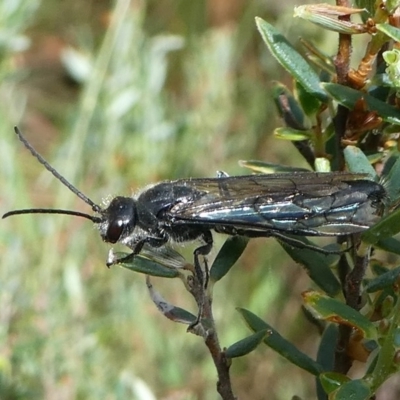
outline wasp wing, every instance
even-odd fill
[[[168,213],[175,223],[207,224],[212,229],[230,234],[250,232],[255,236],[260,233],[273,230],[302,235],[314,235],[318,236],[351,234],[365,230],[376,222],[381,214],[386,191],[381,185],[367,179],[367,174],[297,172],[289,174],[256,175],[200,179],[177,180],[175,185],[189,187],[197,194],[191,198],[175,204]]]

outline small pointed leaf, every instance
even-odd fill
[[[284,121],[287,126],[294,129],[303,130],[305,129],[305,116],[302,108],[290,90],[285,86],[278,82],[273,85],[272,96],[275,104],[278,110],[279,114]]]
[[[343,151],[346,163],[350,172],[363,173],[368,174],[371,180],[377,179],[377,175],[376,172],[365,155],[358,147],[352,146],[347,146]]]
[[[326,173],[327,172],[331,172],[331,165],[330,160],[325,157],[316,157],[315,162],[315,170],[318,172],[322,172]]]
[[[251,330],[255,332],[268,330],[271,334],[264,338],[264,343],[292,363],[309,372],[314,375],[318,375],[323,371],[322,367],[308,356],[300,351],[291,343],[285,339],[274,329],[272,327],[257,316],[249,311],[238,307],[238,310]]]
[[[159,292],[155,290],[152,284],[149,275],[146,278],[146,283],[152,300],[158,309],[164,316],[173,321],[190,325],[196,321],[196,316],[187,311],[168,302],[163,298]]]
[[[312,291],[308,291],[302,294],[306,305],[315,316],[322,319],[340,324],[346,325],[355,328],[361,332],[365,338],[376,340],[377,338],[377,331],[373,323],[371,322],[364,316],[352,308],[335,299],[318,292]]]
[[[374,244],[377,247],[388,252],[390,252],[394,254],[400,255],[400,241],[394,238],[385,238],[387,239],[380,240]]]
[[[248,168],[254,172],[259,173],[265,174],[276,173],[282,173],[286,172],[290,173],[302,171],[305,172],[310,172],[310,170],[303,168],[299,168],[266,162],[257,160],[240,160],[239,165],[243,167]]]
[[[297,82],[296,83],[296,88],[298,95],[299,101],[301,105],[301,107],[305,114],[309,116],[313,116],[317,113],[319,112],[321,106],[321,102],[314,96],[307,92],[302,85]]]
[[[310,131],[298,130],[288,127],[279,127],[281,128],[276,128],[274,131],[274,135],[276,138],[294,141],[308,140],[313,138],[314,136],[313,132]]]
[[[328,99],[326,94],[320,85],[320,81],[318,76],[316,73],[303,57],[298,53],[281,33],[274,27],[261,18],[256,17],[256,24],[263,39],[272,54],[283,67],[310,93],[323,102],[327,102]]]
[[[215,282],[219,280],[225,276],[236,262],[246,248],[248,241],[248,239],[242,236],[234,236],[227,239],[216,257],[210,270],[210,279]]]
[[[317,356],[317,362],[322,366],[325,371],[332,371],[334,367],[335,353],[335,346],[332,346],[332,344],[337,342],[339,331],[338,326],[334,324],[329,324],[324,331],[319,346]],[[322,376],[326,373],[322,373],[317,380],[317,399],[326,399],[326,394],[333,390],[337,389],[338,385],[333,385],[332,389],[328,391],[326,385],[325,386],[323,380]]]
[[[179,277],[181,273],[177,269],[165,266],[155,261],[141,255],[136,255],[131,261],[118,263],[121,266],[135,272],[143,273],[147,275],[168,278],[174,278]],[[122,258],[129,254],[121,252],[113,253],[116,258]]]
[[[234,358],[243,356],[248,354],[256,348],[266,337],[272,333],[268,329],[257,331],[257,332],[229,346],[225,353],[228,358]]]
[[[394,26],[387,23],[379,23],[381,24],[376,24],[376,29],[381,32],[385,34],[393,40],[397,42],[400,42],[400,29],[395,27]]]
[[[370,263],[370,268],[373,274],[377,276],[385,273],[389,271],[390,269],[387,268],[386,263],[386,262],[379,261],[375,259],[372,259]]]
[[[387,272],[382,274],[375,278],[370,280],[366,286],[367,293],[371,293],[391,287],[396,284],[397,284],[400,274],[400,267],[397,267]]]
[[[384,184],[390,203],[394,203],[400,196],[400,157],[398,153],[396,153],[385,163],[384,178]],[[386,165],[390,163],[390,167]]]
[[[352,110],[357,102],[362,98],[366,101],[369,109],[376,111],[381,118],[385,121],[393,124],[400,125],[400,111],[399,109],[384,102],[368,94],[339,84],[329,83],[322,83],[321,86],[337,101],[344,106]]]
[[[310,277],[323,291],[332,296],[336,295],[340,292],[341,288],[340,284],[330,268],[334,261],[338,259],[338,254],[334,254],[326,255],[309,248],[294,247],[282,241],[278,241],[291,258],[297,263],[301,264],[307,271]],[[313,245],[308,239],[295,237],[298,240],[309,246]]]
[[[378,223],[377,223],[369,229],[361,234],[361,239],[368,244],[375,244],[384,239],[389,238],[395,235],[400,232],[400,208],[383,217]]]
[[[323,372],[319,377],[322,386],[327,394],[329,394],[333,392],[338,389],[341,385],[350,381],[350,378],[349,378],[345,375],[335,372]]]
[[[335,392],[330,395],[330,400],[347,400],[351,399],[362,400],[370,400],[372,395],[371,391],[367,384],[361,379],[352,380],[341,385]]]
[[[317,356],[317,361],[325,368],[323,369],[328,371],[333,369],[334,365],[335,354],[335,350],[331,343],[336,343],[338,335],[338,329],[337,325],[333,324],[329,324],[324,331],[319,346]]]

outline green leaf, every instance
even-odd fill
[[[372,395],[371,391],[369,387],[363,380],[357,379],[358,380],[353,380],[345,383],[338,388],[335,392],[330,395],[330,400],[348,400],[352,399],[357,400],[370,400]]]
[[[325,292],[332,296],[333,296],[339,293],[341,289],[341,285],[333,273],[330,267],[339,257],[337,254],[331,255],[326,255],[311,249],[307,248],[294,247],[282,241],[278,241],[291,258],[297,263],[301,264],[306,270],[312,280]],[[300,241],[306,245],[310,246],[313,245],[308,239],[295,237],[295,239]]]
[[[325,393],[329,394],[333,392],[339,388],[345,383],[349,382],[351,380],[347,376],[336,372],[323,372],[319,377],[320,382],[322,386],[324,389]],[[332,348],[332,344],[331,342],[331,346]]]
[[[385,273],[380,275],[377,277],[370,280],[366,286],[366,289],[368,293],[372,293],[389,287],[393,287],[393,285],[397,284],[398,279],[400,275],[400,267],[398,267]]]
[[[117,264],[132,271],[142,273],[153,276],[168,278],[174,278],[179,277],[180,273],[177,269],[166,267],[155,261],[145,257],[141,255],[136,255],[131,262],[126,262]],[[125,253],[115,253],[119,256]]]
[[[329,324],[323,333],[319,346],[317,356],[317,362],[323,366],[324,370],[328,371],[333,369],[334,364],[335,354],[334,355],[335,350],[331,343],[335,343],[338,336],[338,329],[337,325],[333,324]]]
[[[387,239],[380,240],[374,244],[377,247],[385,251],[390,252],[394,254],[400,255],[400,241],[394,238],[385,238]]]
[[[387,267],[385,262],[382,262],[375,259],[372,259],[370,262],[370,268],[373,274],[376,276],[380,275],[389,271],[389,270]]]
[[[374,152],[376,153],[371,153],[367,155],[368,161],[369,159],[370,164],[375,164],[382,161],[384,157],[384,154],[379,152]]]
[[[305,114],[309,116],[313,116],[318,112],[319,112],[321,106],[321,102],[314,96],[307,92],[302,85],[297,82],[296,83],[296,88],[298,95],[299,101],[301,105],[301,107]]]
[[[354,309],[339,301],[316,291],[310,291],[303,293],[304,303],[316,317],[325,320],[353,327],[361,332],[365,338],[376,340],[377,338],[377,331],[373,323],[371,322],[364,316]]]
[[[382,176],[385,177],[387,177],[390,173],[391,169],[395,166],[394,165],[399,158],[399,154],[398,151],[392,151],[390,155],[386,160],[383,166],[382,172]],[[399,129],[395,126],[392,127],[395,128],[396,133],[398,130]]]
[[[385,3],[385,9],[388,14],[391,15],[397,10],[400,5],[399,0],[386,0]]]
[[[302,56],[298,53],[281,33],[274,27],[261,18],[256,17],[256,25],[264,41],[272,54],[283,67],[310,93],[321,101],[326,102],[328,101],[328,97],[321,87],[319,78],[317,74]]]
[[[322,81],[331,81],[333,76],[336,74],[333,58],[329,56],[317,46],[314,42],[307,40],[303,37],[300,37],[300,42],[304,49],[308,62],[314,64],[319,72],[321,82]],[[301,98],[301,94],[299,92],[299,100],[303,106],[308,107],[307,105],[303,105]]]
[[[368,174],[371,180],[377,180],[377,175],[369,160],[365,155],[358,147],[352,146],[347,146],[343,151],[346,163],[350,172],[363,173]]]
[[[322,366],[325,371],[329,371],[333,370],[335,357],[335,348],[332,344],[337,342],[338,335],[339,331],[337,325],[333,324],[329,324],[324,331],[319,346],[317,356],[317,362]],[[326,399],[326,394],[336,389],[338,385],[334,386],[329,392],[324,384],[323,377],[326,373],[322,373],[317,380],[317,399]]]
[[[294,141],[308,140],[313,138],[314,136],[313,132],[310,131],[298,130],[288,127],[279,127],[281,128],[276,128],[274,131],[274,135],[276,138]]]
[[[272,88],[272,95],[274,102],[281,117],[284,121],[286,125],[292,128],[300,130],[305,130],[305,115],[302,108],[292,93],[287,87],[277,81]]]
[[[388,195],[390,203],[394,202],[399,198],[400,190],[400,158],[398,152],[392,154],[388,161],[385,163],[385,167],[383,172],[384,180],[384,185]]]
[[[392,48],[394,49],[384,51],[382,54],[383,59],[386,64],[386,69],[385,69],[387,81],[386,83],[391,87],[397,89],[400,84],[398,71],[399,67],[400,59],[400,51],[396,48]]]
[[[315,171],[320,172],[326,173],[327,172],[331,172],[331,164],[329,159],[325,157],[317,157],[315,160]]]
[[[187,324],[192,324],[197,320],[196,316],[184,309],[175,306],[164,299],[157,290],[155,290],[152,284],[149,275],[146,278],[146,284],[153,302],[161,313],[166,317],[172,321]]]
[[[397,209],[384,217],[377,223],[369,229],[362,233],[361,238],[363,241],[369,244],[375,244],[384,239],[389,238],[400,232],[400,209]]]
[[[376,29],[381,32],[385,34],[392,39],[397,42],[399,42],[400,40],[400,29],[395,27],[394,26],[387,23],[379,23],[381,24],[376,24]]]
[[[393,124],[400,125],[400,110],[397,108],[375,98],[368,94],[342,85],[331,83],[322,83],[321,85],[334,99],[347,108],[351,110],[354,109],[355,103],[362,98],[365,100],[370,110],[376,111],[381,118],[385,121]]]
[[[376,10],[376,0],[355,0],[354,2],[354,6],[358,8],[363,8],[365,9],[365,13],[361,15],[363,22],[366,22],[367,20],[370,16],[375,14]]]
[[[323,371],[322,367],[308,356],[300,351],[291,343],[285,339],[274,329],[268,324],[254,314],[247,310],[240,308],[238,310],[251,330],[255,332],[268,330],[271,334],[264,339],[264,343],[292,363],[309,372],[314,375],[318,375]]]
[[[272,333],[272,332],[267,329],[261,330],[229,346],[225,353],[228,358],[233,358],[240,357],[246,355],[255,349],[266,337]]]
[[[282,173],[286,172],[290,173],[302,171],[307,172],[311,170],[303,168],[299,168],[277,164],[256,160],[240,160],[239,165],[243,167],[248,168],[254,172],[259,173],[267,174],[272,173]]]
[[[242,236],[234,236],[227,239],[216,257],[210,270],[210,279],[215,282],[219,280],[225,276],[236,262],[246,248],[249,239]]]

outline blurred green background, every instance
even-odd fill
[[[280,142],[272,137],[272,129],[280,124],[271,97],[271,81],[280,80],[291,86],[285,74],[268,53],[255,27],[254,16],[259,16],[271,22],[295,43],[300,35],[322,43],[321,31],[292,18],[294,2],[269,2],[258,0],[176,0],[110,1],[1,0],[0,5],[0,197],[1,213],[17,208],[48,207],[90,211],[86,205],[52,177],[17,140],[12,129],[17,124],[31,142],[55,168],[96,203],[116,195],[128,195],[148,184],[164,179],[213,176],[221,169],[232,175],[249,173],[238,165],[238,159],[257,159],[299,167],[307,166],[289,142]],[[186,333],[186,327],[166,320],[156,309],[148,295],[143,276],[118,267],[105,268],[108,249],[88,221],[60,216],[26,215],[1,221],[0,240],[0,321],[0,399],[216,399],[214,366],[201,339]],[[315,355],[318,332],[300,313],[301,293],[311,285],[305,273],[271,240],[252,240],[239,264],[216,286],[214,305],[222,346],[227,346],[249,333],[234,309],[241,306],[257,313],[308,354]],[[289,399],[293,394],[312,399],[315,385],[310,376],[262,346],[249,356],[233,361],[232,376],[235,393],[242,399]],[[168,300],[195,313],[195,306],[179,281],[158,279],[153,282]],[[189,258],[193,249],[189,246],[182,250]]]

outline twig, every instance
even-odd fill
[[[221,348],[212,311],[212,285],[210,284],[206,290],[197,277],[194,277],[190,290],[198,305],[199,309],[198,319],[193,325],[189,326],[188,331],[197,335],[202,336],[214,362],[218,374],[217,389],[223,400],[235,400],[236,398],[233,393],[229,371],[232,362],[225,356],[225,352]]]

